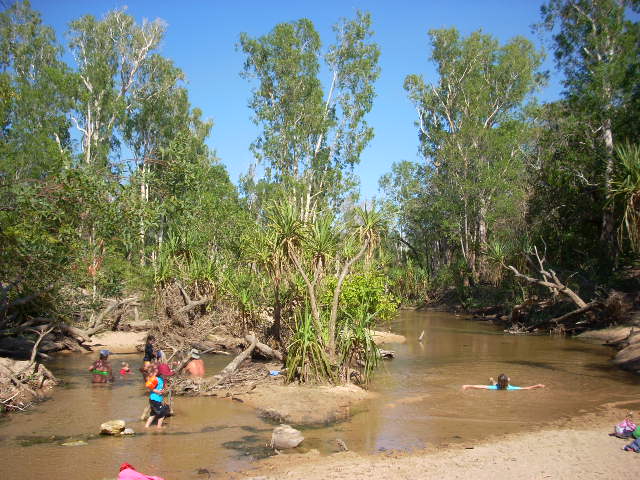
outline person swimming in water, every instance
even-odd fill
[[[510,385],[510,378],[505,374],[503,373],[498,376],[498,381],[494,382],[492,377],[490,380],[492,385],[463,385],[461,390],[474,389],[497,390],[531,390],[541,388],[545,388],[545,384],[538,384],[525,387],[521,387]]]

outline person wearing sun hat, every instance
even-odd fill
[[[112,368],[108,358],[111,352],[105,349],[101,349],[99,353],[99,359],[94,362],[88,369],[92,374],[92,383],[105,383],[112,382],[114,378],[112,372]]]
[[[200,377],[200,378],[205,376],[205,369],[203,360],[201,358],[197,349],[192,349],[190,352],[190,357],[191,359],[186,366],[185,369],[191,377]]]

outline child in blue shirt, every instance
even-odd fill
[[[491,385],[463,385],[462,390],[473,389],[500,390],[530,390],[540,388],[545,388],[545,385],[541,384],[538,384],[525,387],[521,387],[510,385],[510,378],[505,374],[503,373],[498,376],[498,380],[496,383],[491,377]]]
[[[145,425],[145,428],[149,428],[155,419],[157,419],[157,428],[161,429],[165,417],[169,416],[170,410],[169,406],[163,403],[163,397],[165,385],[165,379],[162,371],[158,371],[158,368],[153,364],[149,373],[157,377],[157,385],[151,389],[149,396],[150,409],[151,409],[150,415]]]

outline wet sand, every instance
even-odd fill
[[[336,479],[365,480],[379,479],[392,480],[411,480],[424,478],[493,480],[506,479],[604,479],[627,478],[640,471],[640,454],[621,450],[629,441],[609,436],[613,426],[625,413],[627,409],[609,408],[596,414],[577,416],[565,424],[538,431],[519,434],[501,435],[497,433],[491,438],[478,444],[470,443],[452,447],[428,448],[419,452],[407,453],[388,451],[373,455],[361,455],[351,452],[345,452],[323,457],[315,450],[302,455],[294,454],[285,454],[262,461],[256,468],[230,477],[236,479],[259,478],[263,480],[293,479],[316,480]]]

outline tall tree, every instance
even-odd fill
[[[337,42],[330,47],[325,57],[331,76],[328,94],[324,94],[319,77],[321,45],[319,36],[310,20],[302,19],[295,22],[279,24],[267,35],[254,39],[245,34],[241,34],[240,45],[246,56],[243,77],[258,80],[258,86],[254,89],[250,105],[254,112],[254,121],[263,127],[262,134],[252,147],[257,158],[266,163],[267,178],[278,182],[291,183],[297,191],[296,197],[301,204],[303,216],[308,217],[318,202],[336,200],[344,183],[343,171],[358,163],[362,151],[374,134],[363,118],[371,110],[374,93],[373,84],[379,73],[377,64],[379,53],[377,46],[371,42],[371,20],[368,14],[358,13],[355,20],[342,20],[335,28]]]
[[[536,72],[543,57],[529,41],[521,37],[516,37],[502,47],[491,36],[476,32],[463,39],[456,29],[430,30],[433,50],[432,59],[437,65],[439,77],[437,83],[427,84],[420,75],[408,75],[405,81],[405,87],[418,112],[418,123],[421,151],[432,171],[431,186],[447,221],[449,233],[459,250],[474,279],[482,271],[483,255],[489,240],[488,234],[496,224],[523,214],[523,145],[527,126],[522,117],[523,101],[539,85],[541,78]]]
[[[114,129],[132,109],[138,95],[149,94],[140,79],[145,69],[150,69],[151,55],[161,41],[166,25],[158,19],[152,22],[144,21],[142,25],[137,25],[132,17],[121,10],[111,11],[103,20],[98,20],[90,14],[70,23],[70,47],[78,67],[78,91],[75,109],[76,114],[71,117],[82,136],[83,161],[88,165],[98,161],[106,166],[114,139]]]
[[[153,215],[148,203],[150,199],[150,183],[152,170],[160,165],[159,159],[161,150],[168,148],[172,140],[189,129],[190,119],[190,106],[186,89],[178,84],[183,77],[182,71],[173,65],[171,61],[154,53],[141,68],[138,81],[140,90],[133,100],[131,109],[124,125],[124,138],[134,155],[133,164],[134,169],[130,181],[139,187],[139,200],[137,206],[139,213],[139,229],[138,236],[140,264],[144,265],[146,260],[145,249],[147,232],[152,223],[157,220],[157,215]]]
[[[613,253],[615,245],[615,223],[612,196],[616,165],[614,126],[619,115],[625,108],[632,94],[628,77],[638,63],[640,31],[637,22],[633,22],[625,16],[629,8],[639,12],[640,4],[637,0],[552,0],[541,7],[542,21],[539,27],[552,32],[555,57],[558,65],[565,75],[565,84],[567,97],[580,121],[589,125],[592,137],[597,138],[594,155],[600,159],[598,168],[593,172],[580,172],[602,187],[604,199],[602,215],[601,239],[609,254]]]
[[[42,24],[40,15],[31,9],[27,1],[14,3],[0,14],[0,89],[2,93],[2,105],[0,109],[0,170],[7,180],[18,183],[22,180],[40,178],[58,170],[69,152],[70,140],[66,115],[69,104],[68,70],[60,59],[62,51],[56,40],[54,30]]]

